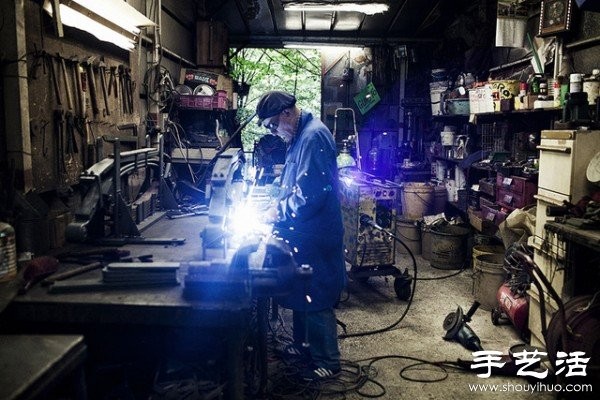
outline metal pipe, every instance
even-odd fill
[[[579,47],[595,45],[595,44],[600,43],[600,36],[596,36],[596,37],[586,39],[575,42],[570,43],[564,46],[568,49],[571,49]]]
[[[232,47],[236,47],[239,45],[244,45],[250,42],[256,47],[268,47],[277,44],[298,44],[334,46],[347,45],[352,45],[358,47],[368,47],[369,45],[386,44],[426,43],[436,43],[441,41],[441,39],[433,38],[421,38],[399,37],[390,38],[382,37],[374,37],[356,38],[355,36],[339,37],[334,38],[327,36],[288,35],[276,36],[268,35],[234,36],[230,35],[229,40]]]
[[[490,72],[493,72],[501,70],[510,67],[528,62],[530,62],[533,57],[527,57],[516,61],[505,64],[500,65],[489,69]]]
[[[562,40],[559,36],[556,39],[554,59],[554,65],[553,78],[556,82],[561,66],[562,50],[563,44]],[[552,90],[552,87],[547,89]]]
[[[158,47],[166,57],[178,62],[185,64],[190,67],[196,67],[196,63],[192,62],[193,61],[188,60],[165,47],[159,44]],[[148,45],[153,45],[153,40],[143,34],[141,37],[143,44]]]
[[[114,159],[113,164],[114,168],[113,197],[113,228],[115,237],[120,237],[119,210],[119,198],[121,194],[120,179],[121,158],[120,149],[120,142],[119,138],[115,138],[113,145],[113,155]]]

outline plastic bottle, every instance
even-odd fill
[[[0,222],[0,282],[13,280],[17,275],[16,248],[16,241],[14,228],[6,222]]]

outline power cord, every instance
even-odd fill
[[[466,264],[463,264],[460,269],[456,272],[451,274],[438,277],[432,277],[420,278],[417,280],[423,281],[440,280],[445,279],[456,276],[460,274],[466,270]]]
[[[397,236],[378,225],[369,217],[363,214],[360,219],[361,224],[370,226],[383,232],[391,237],[404,247],[412,261],[413,267],[413,274],[411,292],[409,299],[408,298],[406,307],[400,317],[395,322],[388,326],[376,330],[353,333],[344,333],[337,336],[341,339],[352,337],[358,337],[381,333],[391,330],[399,324],[404,318],[410,309],[412,304],[416,288],[417,274],[417,263],[413,253],[407,245],[399,238]]]

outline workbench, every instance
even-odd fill
[[[584,246],[594,250],[600,251],[600,230],[581,229],[571,225],[554,222],[547,222],[544,226],[545,230],[556,233],[562,236],[564,240]]]
[[[87,398],[86,392],[85,377],[83,365],[86,353],[86,346],[82,335],[18,335],[0,335],[0,399],[9,400],[43,399],[50,398],[50,394],[61,385],[69,387],[71,399],[83,400]]]
[[[565,286],[562,293],[569,298],[573,296],[592,294],[600,289],[600,270],[598,267],[600,260],[600,230],[586,229],[582,229],[565,223],[553,222],[546,222],[543,229],[549,234],[555,235],[558,239],[566,244],[562,261],[565,275]]]
[[[194,301],[188,301],[182,297],[183,285],[177,286],[140,287],[128,289],[115,289],[77,293],[48,293],[47,288],[36,285],[25,294],[16,296],[3,313],[3,324],[39,324],[40,326],[62,324],[75,327],[90,325],[96,326],[117,325],[152,327],[198,328],[199,334],[203,329],[218,328],[226,332],[226,376],[227,382],[226,393],[227,399],[243,399],[243,341],[247,330],[250,313],[250,300],[244,298]],[[91,271],[89,275],[99,274],[101,271]],[[180,269],[180,274],[186,273]]]

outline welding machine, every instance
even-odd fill
[[[360,281],[366,281],[369,277],[390,275],[396,278],[394,285],[398,297],[404,300],[409,297],[411,279],[407,273],[403,273],[395,267],[395,241],[393,235],[395,228],[400,186],[392,182],[355,170],[340,170],[340,197],[344,229],[345,260],[351,265],[349,275],[354,279]]]

